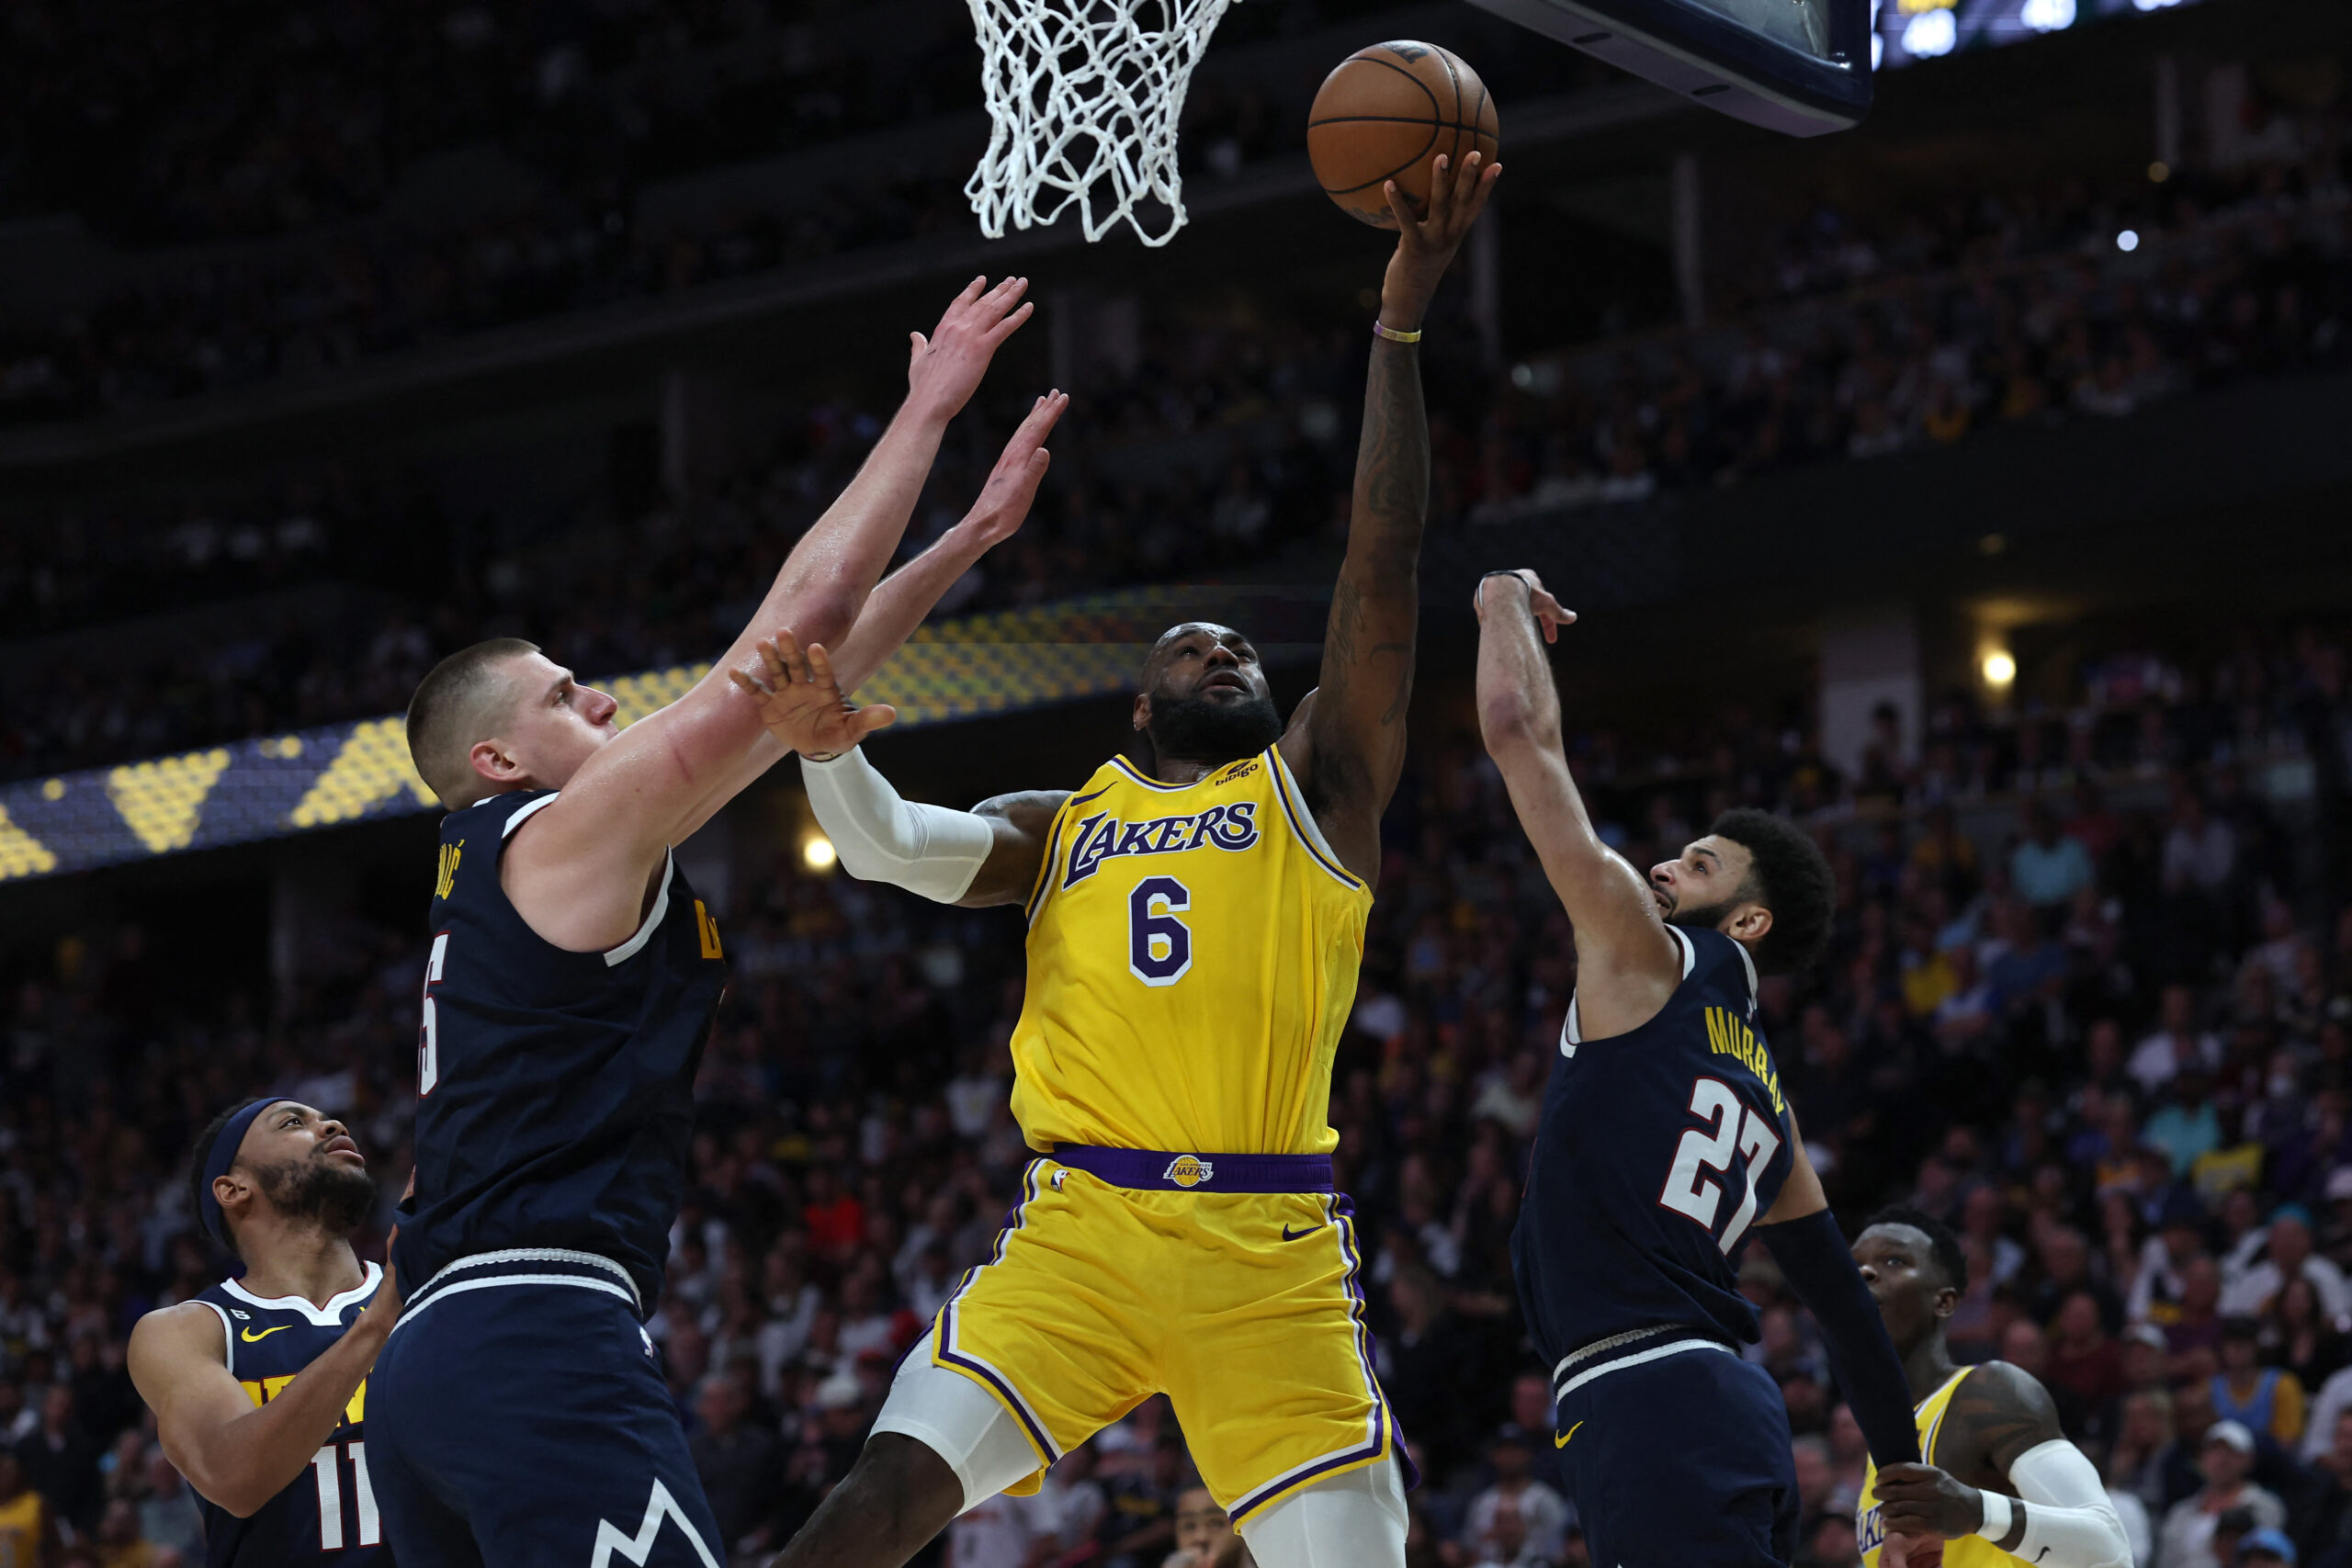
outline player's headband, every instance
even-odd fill
[[[232,1252],[236,1250],[227,1232],[223,1213],[213,1190],[216,1180],[229,1172],[252,1122],[274,1104],[285,1103],[282,1097],[260,1099],[234,1113],[223,1126],[207,1152],[198,1193],[202,1226],[207,1235]]]

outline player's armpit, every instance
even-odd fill
[[[957,905],[967,908],[1025,903],[1035,889],[1049,848],[1054,819],[1069,795],[1069,791],[1031,791],[993,797],[973,807],[973,814],[989,822],[994,838],[987,858]]]

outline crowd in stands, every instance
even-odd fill
[[[1682,488],[1733,484],[1802,465],[1941,446],[2006,422],[2118,418],[2161,398],[2344,361],[2352,352],[2352,209],[2338,165],[2326,158],[2181,187],[2132,252],[2115,248],[2113,207],[2080,191],[1960,204],[1876,238],[1818,214],[1790,235],[1771,290],[1747,326],[1646,337],[1489,378],[1477,367],[1470,323],[1456,318],[1430,351],[1434,522],[1443,530],[1589,506],[1632,506]],[[236,494],[112,513],[80,507],[0,532],[0,605],[18,636],[301,581],[360,584],[352,612],[325,621],[266,614],[183,661],[135,701],[69,654],[19,664],[0,710],[0,776],[29,776],[396,709],[433,656],[494,630],[558,637],[578,668],[611,674],[707,656],[736,607],[847,477],[880,424],[870,412],[825,402],[787,422],[767,458],[724,485],[526,549],[489,551],[420,487],[314,468]],[[1134,581],[1227,573],[1332,536],[1340,525],[1362,368],[1360,338],[1341,325],[1170,307],[1143,316],[1132,353],[1086,370],[1055,443],[1058,463],[1032,524],[953,594],[941,614],[1027,603]],[[944,527],[982,471],[953,455],[990,446],[986,435],[951,445],[917,536]],[[1190,442],[1184,461],[1138,468],[1135,453]]]
[[[2108,659],[2082,674],[2075,708],[1997,716],[1956,695],[1929,713],[1911,762],[1890,733],[1845,775],[1788,716],[1734,710],[1682,731],[1572,731],[1570,748],[1600,821],[1636,864],[1673,851],[1725,804],[1755,801],[1813,821],[1834,852],[1841,908],[1833,952],[1813,975],[1764,987],[1763,1031],[1849,1230],[1885,1201],[1917,1203],[1958,1229],[1971,1276],[1951,1332],[1963,1359],[2005,1358],[2044,1380],[2154,1568],[2222,1568],[2252,1530],[2283,1529],[2312,1565],[2352,1562],[2352,866],[2346,842],[2352,666],[2341,628],[2248,628],[2217,656]],[[785,844],[733,864],[717,898],[736,981],[702,1067],[693,1182],[652,1331],[738,1560],[786,1539],[858,1450],[893,1365],[964,1269],[985,1256],[1026,1154],[1008,1111],[1008,1033],[1020,999],[1020,923],[812,872]],[[423,933],[352,915],[305,919],[277,994],[236,988],[258,964],[192,966],[160,908],[147,926],[80,929],[16,951],[0,1046],[0,1530],[53,1531],[57,1568],[162,1568],[194,1558],[187,1502],[123,1375],[123,1338],[139,1313],[198,1290],[221,1268],[191,1229],[181,1165],[191,1134],[221,1105],[266,1085],[346,1113],[389,1192],[404,1173]],[[1357,1004],[1332,1082],[1339,1171],[1357,1202],[1384,1385],[1430,1479],[1414,1499],[1414,1568],[1563,1568],[1586,1562],[1551,1441],[1546,1377],[1523,1338],[1506,1248],[1528,1142],[1575,974],[1568,930],[1474,737],[1422,733],[1393,812]],[[956,1525],[956,1568],[1088,1560],[1159,1568],[1202,1506],[1174,1417],[1156,1400],[1062,1463],[1037,1501],[1004,1500]],[[1808,1323],[1755,1248],[1743,1271],[1794,1428],[1807,1563],[1855,1563],[1851,1515],[1864,1456]]]

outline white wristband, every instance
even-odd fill
[[[1974,1534],[1996,1543],[2006,1536],[2012,1527],[2013,1518],[2011,1499],[2005,1495],[1989,1490],[1980,1492],[1983,1513],[1983,1522]]]

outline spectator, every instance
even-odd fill
[[[1476,1553],[1474,1562],[1485,1568],[1550,1568],[1550,1562],[1533,1550],[1525,1522],[1515,1501],[1502,1498],[1491,1509],[1483,1527],[1476,1536]]]
[[[734,1373],[711,1373],[704,1379],[695,1404],[699,1424],[690,1441],[690,1452],[729,1554],[739,1557],[755,1556],[779,1549],[776,1511],[781,1491],[783,1459],[776,1435],[751,1419],[751,1393]]]
[[[1487,1455],[1494,1479],[1472,1502],[1467,1516],[1469,1532],[1479,1540],[1490,1540],[1496,1511],[1505,1507],[1513,1509],[1530,1557],[1555,1562],[1565,1551],[1565,1536],[1572,1511],[1565,1496],[1531,1475],[1532,1440],[1529,1433],[1514,1422],[1499,1427],[1487,1443]]]
[[[2294,1507],[2291,1534],[2303,1551],[2316,1559],[2352,1548],[2352,1411],[2345,1411],[2329,1424],[2325,1440],[2315,1454],[2306,1454],[2312,1482]]]
[[[56,1520],[42,1495],[30,1485],[23,1462],[13,1450],[0,1448],[0,1564],[7,1568],[37,1568],[52,1560],[57,1544]]]
[[[159,1445],[147,1448],[143,1459],[145,1495],[138,1500],[140,1537],[176,1554],[191,1568],[204,1558],[205,1549],[201,1517],[193,1494]]]
[[[2286,1510],[2279,1497],[2248,1479],[2254,1463],[2255,1441],[2252,1433],[2239,1423],[2217,1420],[2205,1435],[2200,1452],[2201,1487],[2167,1511],[2159,1536],[2158,1561],[2165,1568],[2231,1568],[2227,1561],[2216,1554],[2217,1528],[2230,1510],[2245,1508],[2256,1528],[2277,1529],[2286,1523]]]
[[[2298,1549],[2287,1534],[2278,1529],[2266,1529],[2254,1531],[2240,1539],[2233,1568],[2292,1568],[2298,1562]]]
[[[2163,988],[2160,1029],[2142,1041],[2130,1056],[2127,1071],[2146,1097],[2155,1098],[2178,1073],[2188,1070],[2209,1075],[2222,1066],[2222,1048],[2217,1036],[2198,1027],[2196,994],[2188,985],[2173,984]]]
[[[2273,1212],[2263,1246],[2252,1256],[2223,1293],[2223,1312],[2254,1315],[2267,1312],[2287,1280],[2297,1278],[2308,1280],[2318,1294],[2323,1310],[2331,1320],[2352,1314],[2352,1287],[2334,1261],[2313,1254],[2311,1215],[2301,1205],[2287,1204]]]
[[[1175,1549],[1161,1568],[1249,1568],[1254,1562],[1227,1515],[1205,1486],[1193,1486],[1179,1495],[1175,1517]],[[1084,1538],[1066,1529],[1060,1544],[1066,1552]]]
[[[101,1447],[89,1437],[78,1419],[74,1392],[68,1383],[52,1382],[43,1393],[40,1424],[17,1446],[29,1483],[54,1507],[59,1522],[81,1532],[95,1529],[102,1499],[99,1467]]]
[[[2292,1449],[2302,1437],[2306,1412],[2305,1392],[2291,1373],[2259,1365],[2260,1327],[2254,1320],[2234,1316],[2224,1322],[2219,1346],[2220,1371],[2212,1380],[2212,1403],[2218,1416],[2241,1423],[2256,1433],[2266,1433],[2284,1448]]]
[[[2286,1282],[2273,1298],[2263,1320],[2263,1346],[2266,1361],[2291,1373],[2306,1390],[2316,1391],[2346,1361],[2344,1336],[2326,1314],[2315,1285],[2300,1272]]]
[[[2052,910],[2072,902],[2079,891],[2090,886],[2094,875],[2092,856],[2080,840],[2062,832],[2056,815],[2046,803],[2038,799],[2029,806],[2026,816],[2026,835],[2012,852],[2009,866],[2011,882],[2018,896],[2039,911]]]

